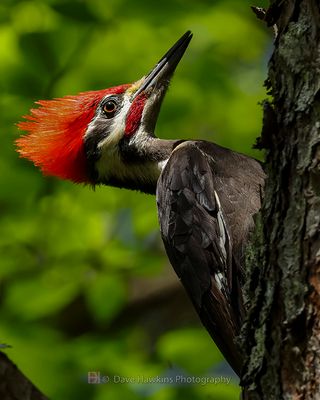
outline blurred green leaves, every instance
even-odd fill
[[[98,14],[93,13],[94,7],[90,7],[90,3],[82,1],[61,1],[51,5],[53,10],[54,10],[62,16],[68,19],[72,20],[77,23],[81,23],[88,24],[93,23],[97,24],[100,20],[98,17]]]
[[[257,104],[265,95],[261,84],[264,80],[269,41],[268,36],[249,9],[250,1],[166,0],[161,2],[141,0],[133,2],[126,0],[2,0],[0,6],[0,125],[1,147],[0,170],[0,311],[0,340],[13,346],[6,352],[34,383],[52,399],[101,400],[107,398],[166,400],[185,399],[213,399],[225,400],[239,398],[235,383],[210,385],[137,385],[123,384],[87,385],[87,371],[99,371],[107,375],[155,377],[173,374],[177,369],[191,375],[210,375],[221,362],[221,356],[205,331],[194,318],[194,312],[185,298],[180,302],[178,289],[166,274],[168,263],[159,237],[155,197],[111,188],[89,188],[45,177],[27,161],[19,159],[14,147],[14,140],[19,134],[15,125],[37,100],[108,87],[138,79],[153,66],[167,49],[184,31],[191,29],[195,34],[187,53],[178,68],[160,114],[156,132],[162,138],[203,138],[260,157],[259,153],[251,151],[251,146],[260,131],[261,111]],[[132,295],[135,279],[139,279],[138,295]]]
[[[169,332],[161,337],[160,341],[158,343],[158,349],[159,353],[163,359],[166,359],[182,368],[190,374],[197,375],[205,375],[212,365],[214,365],[223,360],[223,358],[217,348],[213,349],[212,346],[212,341],[208,334],[202,329],[184,329]]]
[[[100,321],[105,322],[113,318],[125,303],[126,299],[126,289],[123,280],[116,275],[104,275],[94,277],[86,289],[86,295],[89,307],[93,316],[98,322]]]

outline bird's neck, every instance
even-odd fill
[[[155,194],[157,182],[160,175],[173,150],[180,141],[174,140],[164,140],[148,136],[140,138],[134,138],[129,141],[124,139],[120,141],[116,150],[104,153],[98,163],[98,167],[101,174],[101,183],[113,186],[142,191],[146,193]]]

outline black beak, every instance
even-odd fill
[[[193,36],[191,32],[187,31],[167,52],[156,65],[152,70],[145,78],[141,86],[134,95],[134,98],[147,89],[151,88],[156,86],[164,80],[169,80],[186,50]]]

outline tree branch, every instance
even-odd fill
[[[3,400],[47,400],[47,397],[42,394],[18,369],[14,363],[13,364],[4,352],[0,352],[0,398]]]

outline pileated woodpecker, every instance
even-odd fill
[[[39,107],[31,110],[25,121],[18,124],[20,129],[29,132],[17,140],[18,150],[21,156],[29,159],[47,175],[52,175],[78,183],[101,184],[137,190],[147,193],[156,194],[161,234],[170,261],[193,303],[204,325],[238,376],[242,366],[242,358],[234,340],[238,334],[245,311],[242,298],[244,248],[253,225],[253,216],[260,208],[260,198],[265,176],[261,166],[256,160],[209,142],[198,140],[163,140],[155,137],[154,131],[160,107],[171,78],[193,35],[188,30],[161,59],[148,75],[132,84],[127,84],[99,91],[92,91],[47,101],[37,101]]]

